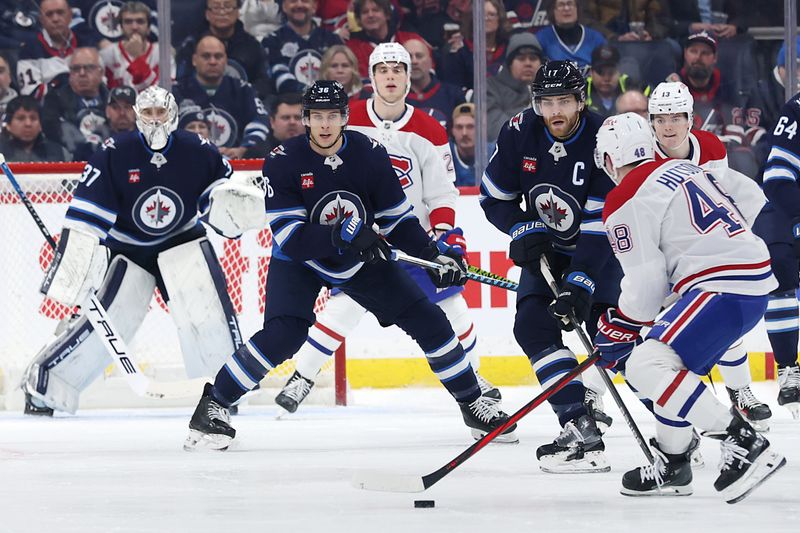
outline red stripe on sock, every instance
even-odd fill
[[[672,382],[667,388],[657,401],[657,404],[662,407],[664,407],[666,403],[687,375],[688,370],[681,370]]]
[[[469,328],[465,334],[459,336],[459,341],[463,341],[466,338],[472,333],[474,326],[474,324],[471,324]]]
[[[339,342],[344,342],[345,338],[341,335],[337,333],[329,328],[318,322],[316,322],[315,327],[330,337]]]

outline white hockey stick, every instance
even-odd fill
[[[124,378],[127,384],[138,396],[157,399],[180,398],[199,396],[205,383],[205,379],[196,379],[177,382],[154,382],[144,375],[139,367],[128,353],[127,345],[111,322],[107,311],[99,300],[93,291],[89,297],[89,305],[83,307],[83,311],[109,355]],[[57,244],[41,219],[6,162],[3,154],[0,152],[0,168],[9,180],[23,204],[31,215],[42,234],[54,252],[57,253]]]

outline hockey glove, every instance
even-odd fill
[[[800,217],[799,217],[792,219],[793,250],[796,256],[800,258]]]
[[[611,369],[622,359],[630,355],[634,347],[642,342],[640,335],[643,324],[625,317],[614,308],[610,308],[598,319],[598,331],[594,339],[595,350],[599,353],[601,359],[595,364],[607,369]]]
[[[510,235],[512,239],[509,250],[509,256],[516,266],[535,268],[538,272],[538,262],[541,255],[552,249],[549,233],[544,223],[539,220],[529,222],[516,224],[511,228]]]
[[[457,247],[451,246],[440,240],[438,241],[432,241],[420,254],[421,258],[429,261],[433,261],[442,265],[442,268],[435,270],[431,269],[427,269],[428,274],[436,287],[442,289],[454,286],[463,286],[467,280],[466,274],[467,270],[467,266],[463,259],[463,252]]]
[[[362,261],[370,263],[382,260],[389,260],[391,253],[389,245],[371,228],[365,225],[362,219],[352,216],[341,218],[334,224],[332,234],[332,244],[341,250],[352,250]]]
[[[463,235],[463,229],[457,227],[443,232],[439,234],[437,241],[441,241],[454,249],[464,257],[467,251],[467,246],[466,241]]]
[[[592,296],[595,289],[595,283],[586,273],[578,271],[568,272],[565,277],[555,302],[549,306],[548,310],[552,316],[558,319],[560,327],[567,332],[575,329],[569,319],[570,315],[574,316],[579,324],[585,322],[589,317],[592,304]]]

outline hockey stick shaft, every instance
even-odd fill
[[[468,279],[492,286],[503,288],[512,291],[518,290],[518,284],[511,280],[477,269],[470,268],[465,274]],[[426,260],[409,255],[399,250],[393,249],[391,259],[393,260],[415,265],[431,270],[441,270],[443,265],[435,262]]]
[[[84,306],[84,312],[104,347],[113,360],[118,369],[131,389],[139,396],[161,399],[169,397],[185,397],[196,394],[200,391],[189,382],[172,384],[167,383],[159,384],[154,383],[144,375],[132,357],[129,356],[127,346],[110,319],[107,311],[94,293],[90,293],[88,306]],[[2,154],[0,154],[0,168],[12,185],[21,201],[31,215],[38,228],[51,248],[54,254],[57,253],[57,244],[11,170]]]
[[[648,461],[653,465],[654,459],[650,450],[645,440],[612,380],[604,369],[597,368],[602,378],[624,418],[634,437]],[[558,287],[553,275],[548,261],[545,255],[541,255],[540,266],[542,274],[553,292],[554,297],[558,296]],[[594,353],[594,347],[583,328],[578,322],[574,316],[570,314],[569,319],[588,354]]]
[[[599,358],[598,354],[591,356],[564,375],[551,386],[542,392],[510,416],[507,421],[482,437],[456,457],[437,470],[421,477],[386,474],[368,474],[354,479],[353,484],[359,489],[398,492],[421,492],[429,488],[446,476],[478,452],[510,427],[547,400],[583,372],[592,366]]]

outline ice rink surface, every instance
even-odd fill
[[[642,455],[608,394],[605,399],[607,412],[616,419],[605,440],[612,471],[606,474],[554,475],[540,472],[535,457],[536,446],[552,440],[559,431],[551,408],[543,404],[519,423],[520,445],[494,444],[487,447],[423,494],[368,493],[349,486],[353,471],[361,468],[424,475],[440,467],[472,443],[456,405],[442,389],[411,389],[387,391],[353,391],[353,406],[345,408],[305,406],[291,419],[275,420],[276,407],[244,406],[233,422],[238,431],[237,446],[227,452],[186,453],[181,449],[192,409],[124,410],[85,410],[77,416],[36,419],[0,411],[0,533],[45,532],[291,532],[565,532],[759,532],[800,531],[800,423],[775,403],[776,385],[770,382],[754,384],[756,396],[770,403],[774,414],[769,439],[787,458],[789,464],[745,500],[737,505],[726,505],[713,489],[719,448],[717,441],[703,439],[704,469],[695,470],[694,496],[679,498],[629,498],[618,494],[622,472],[644,463]],[[540,391],[531,387],[503,388],[505,409],[511,413]],[[646,412],[626,390],[623,394],[647,438],[655,428]],[[414,509],[414,499],[435,499],[434,509]]]

